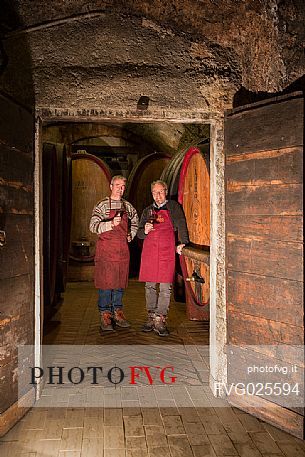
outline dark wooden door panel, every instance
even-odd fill
[[[247,214],[234,218],[230,218],[227,222],[226,228],[228,236],[236,235],[242,233],[245,238],[250,237],[256,237],[258,232],[261,238],[267,240],[278,240],[296,242],[303,242],[302,215],[251,215]]]
[[[231,187],[235,184],[240,185],[262,185],[302,183],[303,175],[302,163],[303,161],[303,150],[301,146],[279,149],[253,153],[254,152],[229,156],[226,161],[227,175],[231,177],[228,183]]]
[[[232,186],[228,183],[227,187],[226,206],[226,214],[230,214],[230,216],[251,215],[249,216],[258,215],[302,215],[303,208],[302,195],[302,184],[281,184],[249,186],[242,185],[238,186]]]
[[[243,153],[269,150],[273,150],[300,145],[303,145],[303,126],[301,122],[296,122],[297,117],[303,113],[304,103],[301,93],[295,93],[261,102],[238,109],[232,111],[226,119],[226,155],[229,156]]]
[[[33,115],[8,98],[0,94],[0,230],[4,231],[6,236],[6,243],[0,247],[0,289],[1,293],[0,302],[0,390],[5,394],[0,396],[0,436],[9,430],[24,413],[18,406],[18,367],[17,352],[18,346],[34,344],[34,196],[33,191],[34,181],[33,172],[34,168],[33,145]]]
[[[303,389],[304,358],[299,351],[295,352],[295,345],[302,348],[304,343],[303,258],[303,163],[304,101],[301,92],[244,107],[227,113],[225,121],[226,187],[226,272],[228,344],[236,348],[245,347],[247,355],[243,361],[232,359],[228,365],[228,380],[234,379],[248,361],[247,356],[258,365],[268,352],[268,364],[297,364],[298,370],[290,379],[298,381]],[[303,405],[282,402],[283,398],[274,398],[240,395],[229,397],[233,404],[300,437],[304,437],[304,409]],[[283,373],[266,379],[271,382],[288,380]]]
[[[303,277],[302,258],[303,260],[303,247],[301,243],[274,240],[268,241],[258,237],[249,237],[245,238],[241,236],[232,235],[228,235],[226,247],[227,251],[227,266],[230,271],[240,271],[272,277],[302,281]]]
[[[287,280],[280,278],[273,278],[264,276],[260,276],[242,272],[229,271],[227,278],[227,304],[229,317],[233,313],[243,313],[250,316],[267,319],[280,323],[285,323],[294,326],[303,326],[304,314],[304,304],[303,283],[291,280]]]
[[[271,345],[271,346],[279,344],[290,345],[304,345],[304,334],[302,322],[299,322],[297,326],[284,323],[273,320],[238,312],[229,307],[228,330],[228,336],[232,344],[243,345],[246,341],[248,345]]]

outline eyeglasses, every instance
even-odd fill
[[[166,191],[164,190],[160,190],[162,191],[152,191],[152,195],[155,195],[153,196],[157,195],[161,195],[166,193]]]

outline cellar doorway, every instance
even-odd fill
[[[179,129],[181,125],[186,126],[188,133],[192,128],[196,131],[205,130],[205,134],[193,139],[189,143],[185,142],[184,148],[184,155],[197,155],[189,149],[198,147],[198,157],[204,157],[204,153],[210,160],[209,167],[210,168],[211,192],[210,200],[211,206],[211,225],[215,224],[211,228],[211,246],[210,250],[211,256],[207,263],[210,270],[207,277],[207,268],[205,271],[205,276],[204,281],[207,286],[210,282],[211,287],[210,292],[210,318],[209,323],[206,315],[205,317],[209,332],[209,341],[212,342],[211,353],[214,354],[211,364],[211,384],[216,376],[224,376],[223,365],[223,356],[219,354],[219,350],[215,347],[222,344],[224,337],[223,333],[219,336],[216,319],[217,313],[225,311],[219,307],[219,298],[217,311],[215,308],[216,297],[223,296],[224,280],[222,283],[216,280],[213,272],[220,272],[223,267],[220,253],[224,251],[218,248],[222,240],[218,235],[222,228],[218,224],[222,216],[217,199],[221,202],[221,199],[216,191],[216,175],[222,173],[219,161],[215,163],[215,156],[222,154],[222,123],[213,119],[210,123],[204,122],[203,124],[202,119],[190,122],[179,122]],[[36,128],[36,160],[36,179],[38,175],[40,179],[35,181],[36,189],[36,208],[43,204],[42,185],[42,172],[41,167],[43,155],[43,143],[66,143],[63,141],[59,141],[58,133],[52,138],[45,133],[50,129],[54,132],[55,126],[68,124],[67,119],[55,120],[52,116],[47,118],[43,117],[38,117]],[[202,284],[200,280],[202,273],[200,266],[202,259],[194,258],[193,252],[188,251],[187,256],[188,260],[184,264],[184,273],[188,278],[188,300],[197,301],[193,307],[200,309],[202,304],[198,302],[198,297],[206,303],[207,292],[202,293]],[[38,323],[37,317],[40,316],[40,325],[37,324],[36,329],[40,336],[40,340],[43,336],[43,308],[41,304],[43,303],[43,280],[41,256],[43,251],[43,239],[39,236],[39,244],[36,237],[36,278],[41,278],[38,288],[38,281],[37,286],[36,307],[36,322]],[[96,156],[94,153],[94,140],[97,136],[95,132],[93,135],[88,136],[83,139],[77,139],[65,145],[71,155],[78,154],[87,154]],[[131,122],[127,122],[131,127],[129,133],[139,136],[138,131],[142,128],[148,132],[152,125],[162,126],[160,130],[164,129],[164,125],[177,131],[177,127],[178,121],[172,122],[157,120],[135,123],[133,118]],[[173,158],[175,154],[170,155],[169,151],[159,151],[153,148],[153,152],[146,146],[146,153],[131,165],[132,160],[122,160],[124,166],[129,165],[132,172],[138,167],[141,161],[145,161],[150,155],[158,153],[163,153],[165,157],[160,157],[166,164],[173,163]],[[98,124],[95,120],[90,124],[90,119],[86,119],[86,124],[90,125],[91,130],[98,129],[101,124],[108,129],[114,128],[122,128],[123,123],[112,123],[106,120],[100,119]],[[43,223],[41,216],[42,212],[37,212],[36,223],[36,230],[42,231]],[[79,129],[84,120],[80,118],[76,118],[73,123],[74,127]],[[132,182],[127,182],[127,199],[131,200],[133,196],[129,191],[132,187]],[[168,178],[168,167],[164,166],[162,179]],[[202,320],[202,316],[189,314],[189,319],[198,319]],[[181,202],[183,205],[183,186],[181,184],[180,195]],[[169,183],[169,191],[172,192],[175,186]],[[69,263],[71,256],[71,251],[72,239],[70,242]],[[112,163],[113,159],[109,153],[113,152],[108,149],[108,162],[110,155]],[[90,272],[91,265],[87,265],[87,270]],[[221,293],[218,292],[219,284],[221,284]],[[222,357],[221,363],[216,359]],[[116,159],[116,166],[120,165]],[[131,172],[130,177],[136,174]],[[213,256],[212,252],[219,254]],[[201,309],[208,310],[206,306]],[[76,243],[74,243],[74,253],[75,249]],[[176,198],[176,196],[170,195],[171,197]],[[214,211],[213,208],[213,198],[214,200]],[[203,148],[205,152],[199,150]],[[207,143],[208,145],[208,155],[207,152]],[[97,159],[102,160],[101,156]],[[179,177],[179,173],[175,174]],[[196,246],[197,243],[192,243]],[[104,162],[106,157],[105,153]]]

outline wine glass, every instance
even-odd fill
[[[154,210],[153,209],[149,209],[148,212],[147,222],[151,224],[155,224],[153,223],[156,222],[156,214]]]

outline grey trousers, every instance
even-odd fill
[[[154,312],[154,313],[166,316],[168,312],[170,301],[170,296],[172,287],[172,283],[159,283],[159,290],[158,294],[157,285],[158,283],[146,282],[145,285],[146,307],[148,312]]]

